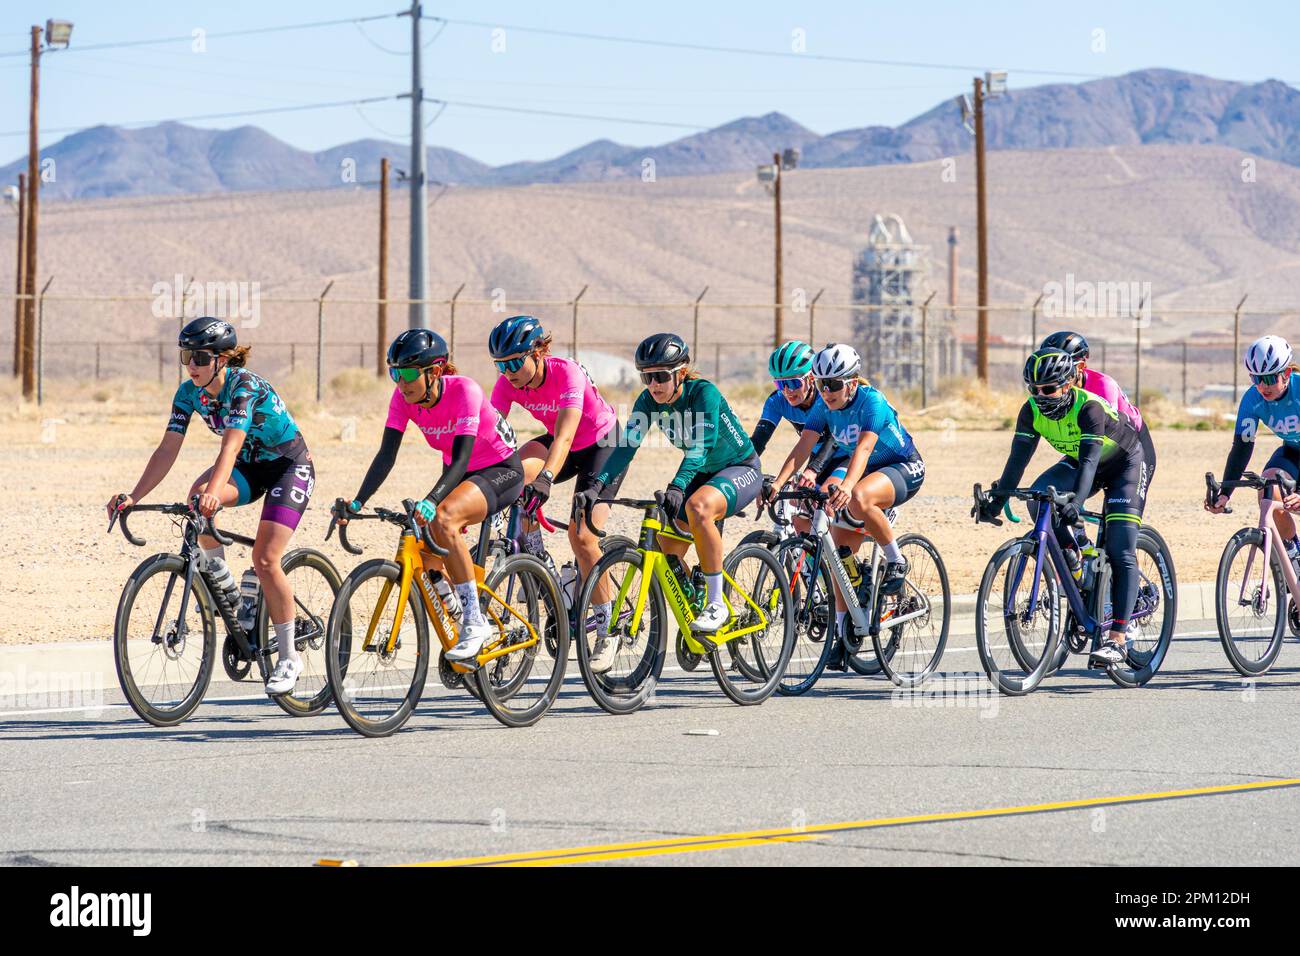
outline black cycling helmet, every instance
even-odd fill
[[[643,340],[637,347],[634,359],[636,367],[640,370],[651,368],[674,368],[690,362],[689,352],[686,344],[681,337],[673,333],[658,333]]]
[[[545,331],[537,318],[529,315],[518,315],[506,319],[493,328],[489,337],[489,351],[494,360],[529,351],[545,337]]]
[[[1041,349],[1058,349],[1069,354],[1076,364],[1082,360],[1086,360],[1089,356],[1089,345],[1085,337],[1076,331],[1062,330],[1050,334],[1043,339],[1040,346]]]
[[[227,321],[212,317],[200,317],[189,322],[181,331],[178,338],[178,348],[192,350],[208,351],[216,353],[234,349],[237,345],[237,339],[234,327]]]
[[[1029,356],[1024,367],[1023,377],[1026,385],[1031,391],[1031,402],[1046,417],[1053,420],[1062,418],[1074,402],[1073,389],[1068,389],[1056,396],[1046,397],[1036,394],[1036,386],[1065,386],[1073,384],[1075,377],[1075,361],[1069,353],[1057,348],[1041,348]]]
[[[387,354],[387,362],[389,366],[397,368],[424,368],[446,362],[450,356],[447,342],[437,333],[428,329],[418,328],[404,331],[397,336],[389,346]]]

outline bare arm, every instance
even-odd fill
[[[578,407],[569,407],[559,411],[556,421],[554,436],[543,468],[553,475],[558,474],[566,461],[579,425],[581,421],[582,409]]]
[[[184,434],[167,431],[163,436],[158,446],[152,454],[136,484],[128,496],[131,504],[137,503],[156,487],[167,475],[174,464],[184,440]]]
[[[781,468],[774,482],[774,487],[778,488],[782,487],[795,471],[808,457],[819,436],[818,434],[810,429],[805,428]]]

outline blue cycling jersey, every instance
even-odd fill
[[[184,435],[192,415],[196,411],[214,434],[222,435],[227,429],[239,429],[248,433],[237,459],[242,462],[267,461],[282,457],[296,457],[306,446],[295,421],[282,400],[266,380],[245,368],[228,368],[225,382],[218,396],[214,397],[191,381],[182,382],[176,393],[167,430]]]
[[[1235,434],[1247,443],[1255,441],[1258,424],[1262,422],[1287,445],[1300,446],[1300,392],[1291,386],[1278,400],[1266,401],[1256,388],[1252,387],[1246,392],[1241,401],[1235,427]]]
[[[832,438],[842,454],[852,455],[863,433],[870,432],[879,436],[867,463],[868,470],[920,458],[911,438],[899,421],[897,413],[880,392],[871,386],[859,384],[855,397],[842,409],[832,410],[819,401],[810,411],[803,427],[820,432],[829,423]]]
[[[825,408],[820,394],[816,396],[812,405],[806,410],[787,401],[778,388],[765,400],[759,420],[770,422],[773,426],[778,425],[782,419],[788,420],[795,426],[796,432],[801,434],[807,423],[808,416],[817,408]],[[820,438],[810,453],[810,457],[815,457],[824,444]]]

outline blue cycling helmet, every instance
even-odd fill
[[[491,355],[495,360],[530,351],[545,337],[546,333],[538,319],[529,315],[518,315],[503,320],[491,331],[488,344]]]
[[[771,353],[768,364],[768,374],[773,380],[799,378],[809,373],[812,369],[814,352],[808,344],[797,340],[784,343]]]

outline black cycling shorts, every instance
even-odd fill
[[[259,520],[274,522],[296,530],[314,490],[314,466],[309,452],[304,445],[297,456],[250,462],[237,462],[232,470],[231,481],[239,491],[238,505],[247,504],[265,495],[265,500]]]
[[[920,456],[907,461],[886,465],[868,472],[882,474],[891,479],[895,492],[895,497],[891,507],[898,507],[914,497],[922,486],[925,476],[925,465]]]
[[[576,477],[575,494],[580,493],[590,488],[612,454],[622,441],[622,427],[616,421],[611,429],[586,448],[576,451],[571,449],[564,463],[552,484],[559,484]],[[627,469],[612,479],[602,492],[601,500],[609,500],[616,496]],[[546,433],[529,440],[549,450],[555,436]]]
[[[1277,469],[1287,474],[1293,479],[1300,479],[1300,447],[1284,444],[1274,451],[1265,465],[1264,470]]]
[[[464,480],[474,483],[483,494],[487,501],[489,516],[509,507],[519,498],[524,486],[524,474],[521,460],[516,450],[509,458],[498,463],[467,473]]]

